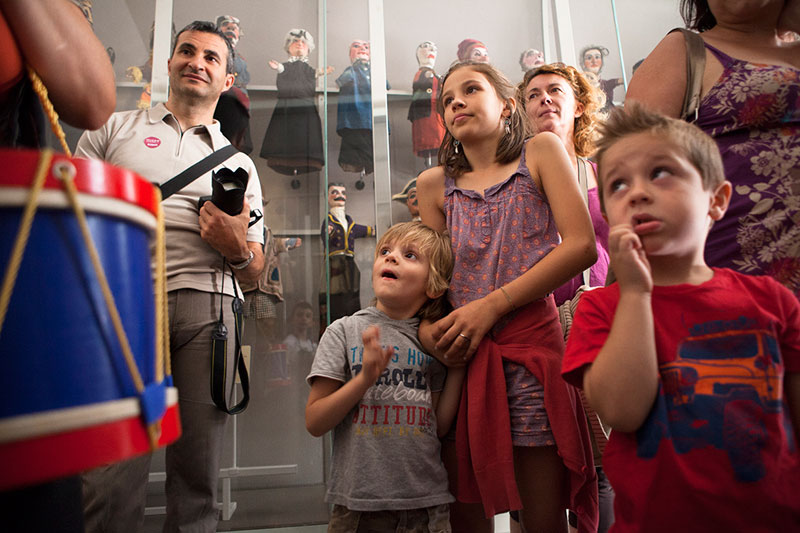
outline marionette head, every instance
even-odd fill
[[[530,48],[522,52],[519,61],[520,66],[523,72],[527,72],[544,64],[544,55],[541,51],[531,48]]]
[[[290,29],[286,35],[284,49],[290,57],[307,57],[310,52],[314,50],[315,46],[313,37],[310,33],[303,29]]]
[[[580,56],[584,71],[594,73],[598,76],[603,67],[603,58],[609,54],[609,50],[603,46],[595,45],[590,45],[582,49]]]
[[[416,55],[419,66],[433,69],[434,67],[438,51],[436,44],[430,41],[426,41],[417,46]]]
[[[485,45],[480,41],[473,39],[465,39],[458,44],[457,56],[459,61],[472,61],[489,63],[490,59],[488,55],[488,51]]]
[[[355,40],[350,44],[349,55],[351,63],[352,64],[358,61],[370,62],[370,46],[369,42],[361,40]]]
[[[330,183],[328,187],[328,202],[329,208],[344,207],[346,203],[346,189],[344,183]]]
[[[412,217],[415,217],[419,216],[419,209],[417,197],[417,178],[412,178],[405,186],[401,192],[392,196],[392,200],[393,200],[405,203]]]
[[[221,15],[216,20],[216,26],[230,41],[233,47],[237,46],[238,41],[242,35],[239,19],[231,15]]]

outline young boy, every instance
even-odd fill
[[[416,336],[420,318],[436,319],[443,315],[444,295],[453,269],[453,260],[448,238],[418,222],[396,224],[386,232],[377,245],[371,277],[377,304],[331,323],[322,337],[308,378],[311,388],[306,408],[306,427],[313,436],[320,436],[334,428],[332,470],[326,501],[334,504],[328,532],[393,531],[402,526],[404,531],[450,532],[448,505],[454,499],[448,491],[447,475],[440,457],[439,437],[447,432],[457,410],[464,369],[451,369],[448,374],[440,363],[424,352]]]
[[[577,310],[562,367],[565,380],[584,388],[590,403],[613,430],[602,462],[616,494],[614,532],[767,531],[796,531],[800,525],[800,455],[797,447],[800,425],[800,309],[794,295],[770,278],[743,275],[730,270],[707,267],[702,255],[709,226],[723,216],[731,194],[731,184],[725,180],[719,152],[713,141],[695,126],[626,104],[625,111],[613,114],[605,126],[597,155],[601,203],[610,226],[609,248],[616,284],[584,294]]]

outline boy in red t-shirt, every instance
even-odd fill
[[[800,434],[800,306],[795,296],[770,278],[708,267],[703,256],[707,233],[712,223],[722,218],[732,193],[715,143],[695,126],[627,104],[625,111],[615,112],[603,128],[598,154],[601,205],[611,227],[608,245],[617,283],[582,295],[561,369],[566,380],[584,389],[590,404],[613,430],[602,462],[616,494],[614,533],[633,531],[788,531],[800,528],[800,456],[797,445]],[[750,194],[756,210],[760,205],[757,191],[736,190],[736,194]]]

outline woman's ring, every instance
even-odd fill
[[[459,333],[458,336],[463,338],[468,341],[466,342],[471,342],[469,337],[468,337],[462,333]]]

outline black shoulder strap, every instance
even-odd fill
[[[700,101],[700,96],[705,65],[706,56],[704,42],[698,33],[684,28],[676,28],[669,32],[680,31],[683,35],[685,40],[686,48],[687,79],[686,90],[684,96],[684,101],[681,113],[681,118],[689,122],[696,120]]]
[[[238,152],[234,146],[230,144],[214,152],[159,186],[161,190],[162,197],[162,201],[185,187],[199,177],[203,175]]]

